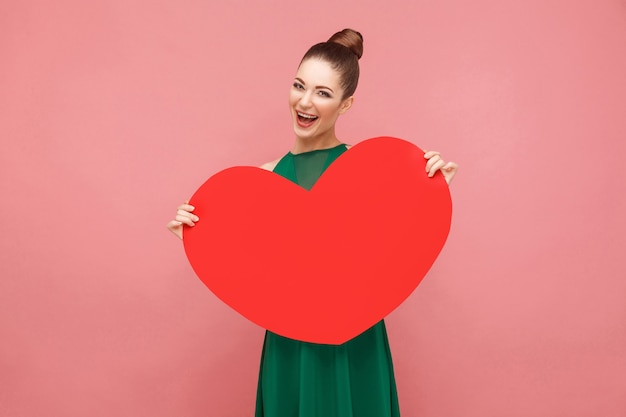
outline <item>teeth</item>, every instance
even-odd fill
[[[310,115],[298,112],[298,116],[309,119],[315,119],[318,117],[316,116]]]

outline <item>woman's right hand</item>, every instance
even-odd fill
[[[181,239],[183,238],[183,224],[193,227],[199,220],[198,216],[193,214],[194,207],[186,202],[178,207],[176,215],[174,220],[172,220],[167,224],[167,228],[173,233]]]

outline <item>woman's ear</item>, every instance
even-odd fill
[[[350,96],[343,101],[340,106],[339,113],[342,114],[349,110],[351,107],[354,101],[354,96]]]

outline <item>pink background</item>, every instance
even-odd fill
[[[371,2],[323,0],[313,3],[231,1],[4,1],[0,6],[0,183],[2,192],[0,250],[0,415],[4,417],[41,416],[252,416],[263,331],[222,305],[193,274],[178,240],[164,228],[177,206],[211,174],[231,165],[257,165],[283,155],[293,142],[286,96],[299,59],[308,46],[349,25],[366,36],[361,80],[354,108],[339,121],[339,136],[350,144],[376,135],[398,136],[442,153],[462,166],[452,189],[455,210],[450,238],[433,270],[414,294],[387,319],[403,415],[426,417],[522,416],[527,417],[626,416],[626,189],[626,3],[620,0],[446,1]]]

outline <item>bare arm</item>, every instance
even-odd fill
[[[260,166],[260,168],[270,171],[273,171],[276,166],[280,160],[281,159],[276,159],[276,160],[266,163]]]
[[[192,227],[199,221],[199,217],[193,214],[194,206],[188,204],[187,200],[184,204],[181,204],[178,208],[174,219],[167,223],[167,228],[179,238],[183,240],[183,229],[185,225]],[[270,171],[273,170],[279,161],[279,159],[263,164],[260,168]]]

